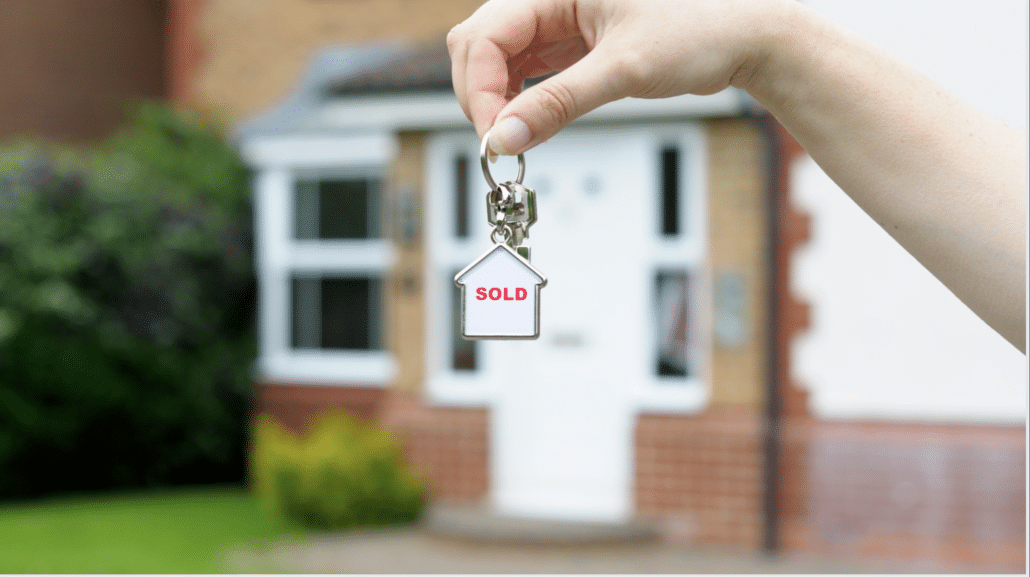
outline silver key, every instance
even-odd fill
[[[508,181],[499,185],[486,195],[487,207],[487,219],[490,224],[498,227],[502,221],[511,232],[507,242],[511,247],[518,247],[529,235],[529,227],[537,221],[536,195],[535,191],[517,182]]]
[[[529,263],[529,246],[521,246],[528,234],[529,227],[537,221],[536,192],[521,184],[526,164],[522,155],[518,155],[519,171],[516,180],[497,184],[490,175],[486,150],[488,137],[484,136],[480,152],[484,176],[491,188],[486,197],[488,222],[494,227],[491,236],[495,245],[455,276],[455,283],[461,290],[461,333],[465,339],[535,339],[539,336],[540,290],[547,282],[547,278]]]

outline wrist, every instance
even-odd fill
[[[795,0],[768,2],[765,8],[755,15],[755,27],[749,41],[749,49],[741,65],[731,79],[730,85],[744,90],[765,106],[784,99],[784,89],[788,90],[800,79],[803,60],[809,57],[812,49],[809,43],[822,32],[814,12]]]

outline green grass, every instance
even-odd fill
[[[300,529],[265,512],[250,494],[240,489],[204,488],[168,492],[67,499],[27,504],[0,505],[0,573],[220,573],[228,570],[223,561],[225,552],[235,546],[260,544],[278,536],[298,533]]]

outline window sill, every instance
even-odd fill
[[[699,378],[689,378],[687,379],[653,379],[648,383],[638,387],[634,392],[635,405],[640,411],[663,412],[694,413],[701,412],[707,406],[709,398],[709,389]]]
[[[397,363],[392,354],[382,351],[292,351],[284,353],[264,356],[259,361],[262,380],[301,381],[327,385],[360,384],[376,387],[388,386],[395,378],[397,373]]]
[[[434,377],[427,383],[426,394],[429,401],[438,406],[483,407],[490,405],[492,397],[491,387],[489,381],[476,371],[468,375],[453,373]]]

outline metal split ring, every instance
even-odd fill
[[[491,233],[491,240],[495,243],[501,243],[508,244],[511,240],[514,234],[510,226],[506,225],[501,221]],[[502,235],[500,239],[497,238],[499,234]]]
[[[482,171],[486,180],[489,185],[491,190],[497,189],[498,185],[491,176],[489,168],[488,149],[488,141],[490,132],[488,131],[482,139],[480,151]],[[518,164],[518,173],[515,182],[520,185],[523,180],[525,172],[525,162],[523,153],[517,156]]]

